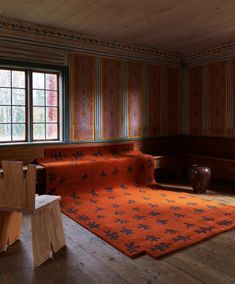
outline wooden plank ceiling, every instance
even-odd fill
[[[43,25],[77,32],[84,35],[91,36],[107,40],[112,40],[120,43],[141,45],[166,50],[181,52],[186,54],[203,49],[234,41],[235,19],[235,0],[229,0],[131,0],[42,0],[10,0],[6,1],[0,1],[0,16],[21,20]]]

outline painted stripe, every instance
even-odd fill
[[[122,123],[123,121],[122,130],[122,134],[123,138],[127,138],[128,134],[128,115],[127,111],[128,101],[128,96],[127,89],[128,91],[127,82],[127,70],[128,66],[126,61],[123,61],[122,64],[122,82],[123,80],[122,89]]]
[[[231,118],[230,116],[231,124],[231,136],[234,136],[234,122],[235,124],[234,117],[234,110],[235,112],[234,105],[234,78],[233,80],[234,76],[234,71],[233,67],[234,65],[231,59],[230,62],[230,85],[231,101],[231,107],[230,105],[231,111]]]
[[[143,137],[147,137],[149,134],[149,122],[148,117],[149,112],[148,101],[148,82],[147,77],[148,75],[147,66],[148,65],[144,64],[143,69],[143,104],[142,125],[142,135]]]
[[[203,84],[202,88],[203,100],[202,98],[203,104],[202,108],[203,112],[202,114],[203,118],[203,125],[202,134],[206,136],[208,135],[208,66],[207,64],[203,66],[202,71],[202,82],[203,80],[202,86]]]
[[[178,108],[179,117],[178,130],[178,134],[184,134],[185,132],[185,113],[187,105],[185,104],[185,100],[186,98],[184,82],[186,78],[185,67],[184,67],[180,70],[179,71],[179,75],[178,94],[178,103],[179,101]]]
[[[231,137],[232,135],[233,116],[232,103],[233,103],[232,96],[232,85],[231,78],[232,74],[231,65],[231,60],[228,60],[226,65],[227,69],[227,79],[226,77],[227,83],[227,105],[226,103],[227,111],[227,136]]]
[[[166,67],[162,67],[161,71],[161,85],[162,83],[161,90],[162,90],[161,95],[162,116],[162,123],[161,132],[161,136],[163,136],[167,135],[168,127],[167,128],[168,123],[167,118],[167,109],[168,93],[168,89],[167,82],[168,78],[167,73],[167,69]]]
[[[180,133],[184,134],[188,134],[189,132],[189,113],[188,115],[189,107],[189,99],[188,80],[188,71],[189,69],[185,66],[183,67],[182,76],[182,105],[182,132]]]
[[[96,83],[95,102],[95,141],[99,141],[101,138],[102,131],[101,126],[102,115],[101,114],[102,109],[101,106],[102,97],[101,82],[101,59],[102,58],[98,57],[96,59]]]

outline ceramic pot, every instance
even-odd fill
[[[189,180],[194,192],[197,193],[205,193],[208,185],[210,183],[211,177],[211,171],[209,167],[204,165],[197,164],[193,164],[195,165],[192,165],[191,170],[189,176]]]

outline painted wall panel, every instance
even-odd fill
[[[179,134],[179,76],[180,70],[175,68],[165,67],[155,64],[138,62],[129,60],[125,61],[118,59],[104,57],[73,54],[71,57],[71,102],[70,106],[71,112],[71,141],[89,141],[118,140],[133,138],[155,137]],[[164,68],[165,72],[161,72]]]
[[[226,120],[226,101],[227,97],[226,78],[226,64],[225,60],[220,62],[212,63],[208,65],[208,131],[209,135],[214,136],[225,136],[227,131]]]
[[[161,97],[161,67],[157,65],[149,64],[147,66],[147,81],[148,85],[147,89],[148,105],[148,128],[149,136],[158,136],[161,134],[162,124],[162,118]]]
[[[168,95],[167,104],[167,134],[170,135],[175,135],[179,134],[179,127],[178,129],[179,121],[179,70],[175,68],[168,68],[167,73],[168,78],[167,79],[167,97]]]
[[[71,91],[72,99],[71,101],[72,119],[71,135],[73,141],[88,140],[94,140],[94,102],[96,86],[96,58],[91,56],[81,55],[73,55],[71,59]]]
[[[230,83],[231,89],[231,121],[231,134],[234,138],[235,136],[235,59],[233,60],[231,60],[231,73],[230,71],[231,79]]]
[[[141,137],[142,135],[142,125],[143,103],[143,64],[138,62],[129,61],[128,64],[128,79],[127,83],[128,87],[127,94],[128,92],[128,129],[129,129],[128,133],[128,137],[132,137],[134,138]]]
[[[234,74],[235,66],[235,60],[228,59],[211,63],[205,63],[188,68],[187,75],[188,79],[186,83],[187,85],[187,108],[186,110],[189,127],[188,135],[195,135],[225,137],[233,137],[235,134],[234,120],[235,116],[234,112],[235,106],[235,95],[234,88],[235,78]]]
[[[122,62],[118,60],[113,59],[103,58],[102,61],[102,87],[101,91],[102,95],[102,104],[103,126],[103,139],[114,139],[121,138],[122,134],[122,98],[121,94],[122,90],[122,85],[121,66]]]
[[[203,104],[203,98],[202,77],[202,66],[197,66],[195,67],[189,68],[188,73],[188,104],[189,126],[189,133],[192,135],[202,135],[202,126],[203,108],[202,110]]]

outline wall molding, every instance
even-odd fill
[[[184,65],[186,65],[190,66],[202,64],[231,59],[231,58],[235,58],[235,42],[230,42],[232,43],[223,44],[215,47],[202,50],[182,56],[182,61]]]
[[[29,44],[55,48],[74,52],[75,51],[84,52],[90,54],[111,56],[114,57],[128,58],[150,62],[160,63],[162,64],[180,66],[182,57],[180,53],[167,51],[163,51],[153,48],[144,47],[135,45],[128,45],[119,43],[112,41],[108,41],[91,37],[90,37],[73,32],[60,29],[52,28],[17,20],[9,19],[10,18],[0,17],[0,40],[6,40],[17,43],[25,43]]]
[[[188,66],[196,65],[234,58],[235,58],[235,42],[225,43],[212,48],[205,49],[186,54],[183,54],[178,52],[166,51],[154,48],[135,45],[129,45],[120,43],[113,41],[109,41],[76,33],[76,32],[53,28],[27,22],[3,17],[0,17],[0,41],[3,46],[0,50],[3,54],[3,58],[8,56],[10,50],[7,54],[7,48],[13,48],[17,46],[22,46],[23,52],[22,58],[25,59],[36,58],[39,53],[40,55],[40,48],[44,47],[47,52],[51,55],[51,50],[57,50],[54,54],[55,58],[53,60],[61,65],[67,65],[67,59],[65,53],[74,52],[97,55],[144,61],[148,62],[157,63],[168,66],[181,67],[185,65]],[[27,49],[26,45],[33,47]]]

